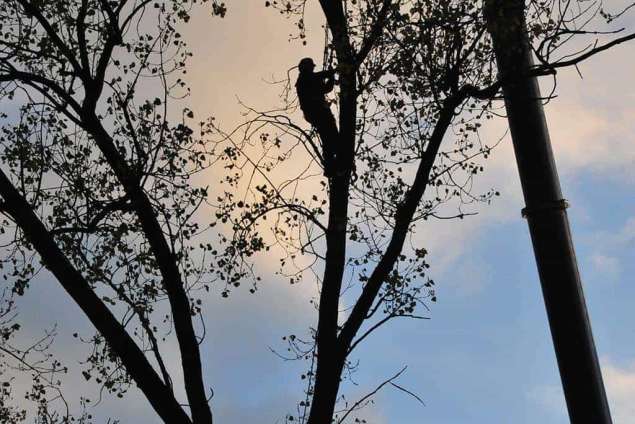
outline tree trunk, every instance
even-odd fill
[[[332,421],[338,394],[345,357],[335,352],[329,352],[328,356],[323,356],[318,362],[316,373],[316,379],[314,389],[314,394],[307,424],[330,424]]]

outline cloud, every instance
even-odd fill
[[[579,98],[575,96],[568,96],[566,101],[557,102],[552,108],[548,108],[548,116],[555,157],[560,168],[566,173],[574,173],[591,171],[608,175],[617,173],[628,180],[633,180],[634,175],[632,167],[635,163],[635,142],[633,138],[635,131],[635,123],[632,118],[635,114],[635,109],[624,109],[618,112],[614,110],[610,112],[591,108],[579,102]]]
[[[624,47],[620,46],[582,63],[579,68],[583,76],[581,79],[575,69],[564,69],[559,73],[557,97],[545,108],[557,163],[563,173],[573,174],[583,172],[591,172],[613,177],[622,181],[635,182],[635,122],[632,118],[635,114],[635,110],[632,106],[635,101],[635,91],[632,87],[632,71],[635,61],[632,55],[625,55]],[[547,92],[548,80],[544,80],[542,92]]]
[[[593,271],[601,274],[608,279],[614,280],[620,277],[623,267],[624,261],[630,261],[635,243],[635,217],[630,217],[615,231],[597,231],[583,238],[582,243],[591,247],[589,262],[592,266]]]
[[[622,367],[616,364],[608,358],[603,358],[601,362],[604,379],[614,422],[618,424],[635,424],[635,402],[632,401],[635,399],[635,360],[631,361],[627,366]]]
[[[596,271],[602,273],[608,277],[608,279],[615,279],[619,276],[621,269],[620,263],[618,258],[610,256],[599,254],[593,254],[591,257],[591,261]]]
[[[621,366],[617,364],[609,357],[603,357],[600,362],[606,391],[613,420],[617,424],[635,424],[635,389],[635,359],[625,366]],[[560,416],[564,419],[567,415],[564,395],[561,386],[549,385],[539,386],[530,391],[528,395],[529,400],[535,402],[543,409],[554,415]]]
[[[615,231],[598,231],[592,234],[590,238],[599,251],[623,251],[629,248],[632,248],[635,243],[635,215],[626,219],[624,223]]]

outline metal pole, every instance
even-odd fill
[[[527,34],[524,14],[525,8],[523,0],[485,0],[484,11],[496,55],[499,75],[503,82],[503,94],[526,207],[522,213],[528,222],[552,337],[571,424],[611,424],[611,419],[586,307],[570,231],[566,210],[567,205],[562,195],[536,77],[522,77],[533,65]]]

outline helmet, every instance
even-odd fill
[[[299,62],[298,67],[300,72],[302,73],[307,72],[311,72],[315,67],[315,65],[312,59],[313,58],[308,57],[304,58]]]

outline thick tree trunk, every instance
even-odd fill
[[[389,247],[365,287],[342,331],[338,334],[338,313],[340,293],[346,258],[346,228],[348,221],[348,205],[351,173],[354,167],[357,109],[357,90],[356,69],[378,39],[391,4],[390,0],[384,0],[377,24],[359,53],[355,54],[348,35],[346,18],[341,1],[319,0],[331,31],[340,69],[339,124],[339,142],[341,146],[342,155],[336,177],[330,179],[329,223],[326,236],[327,242],[324,277],[320,299],[317,338],[317,366],[313,398],[307,424],[328,424],[332,422],[342,374],[353,339],[363,323],[369,310],[388,274],[392,269],[401,250],[411,221],[420,200],[424,193],[432,166],[445,132],[451,121],[456,103],[455,99],[449,101],[431,138],[426,155],[423,159],[412,187],[404,201],[401,213],[396,218],[396,227]]]
[[[311,406],[307,424],[329,424],[332,422],[339,389],[344,362],[344,357],[333,352],[332,356],[322,356],[317,366],[313,400]]]
[[[327,424],[331,423],[337,398],[345,356],[337,340],[340,293],[345,266],[346,254],[346,234],[348,219],[348,205],[351,175],[354,159],[353,155],[355,143],[355,125],[357,109],[356,76],[353,50],[350,44],[346,27],[346,20],[341,1],[319,0],[332,33],[340,66],[339,123],[339,139],[331,142],[340,145],[341,158],[338,158],[335,174],[330,180],[329,205],[329,218],[326,235],[327,250],[325,257],[325,267],[320,297],[318,326],[316,338],[317,348],[317,358],[316,377],[313,397],[307,424]]]
[[[346,235],[349,183],[349,174],[332,177],[330,197],[329,221],[327,231],[327,247],[324,276],[320,297],[318,327],[316,338],[317,348],[317,357],[316,380],[313,400],[310,410],[308,424],[329,423],[334,411],[342,371],[345,358],[339,345],[337,337],[338,329],[339,303],[342,280],[345,267],[346,249]]]

